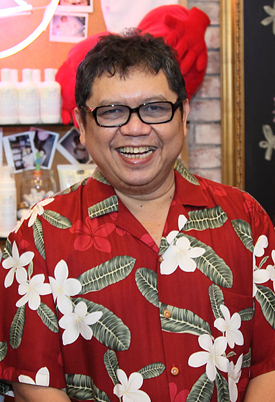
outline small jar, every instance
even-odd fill
[[[40,171],[32,170],[24,170],[22,177],[21,195],[22,200],[26,206],[28,208],[45,198],[53,195],[56,191],[56,183],[53,177],[53,170],[38,170]]]

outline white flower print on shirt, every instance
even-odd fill
[[[49,386],[49,378],[50,376],[49,371],[47,367],[43,367],[37,371],[35,378],[35,382],[31,377],[24,375],[20,375],[18,378],[19,382],[29,384],[43,386]]]
[[[266,269],[268,271],[270,278],[271,279],[273,283],[273,288],[275,293],[275,250],[272,250],[271,256],[273,261],[273,267],[272,265],[268,265]]]
[[[31,310],[37,310],[41,302],[40,295],[44,295],[51,294],[51,289],[50,284],[45,284],[44,282],[45,278],[44,274],[39,274],[34,276],[28,281],[19,285],[18,292],[21,295],[25,295],[17,301],[16,306],[20,307],[27,303]]]
[[[229,362],[228,371],[228,380],[229,390],[230,402],[236,402],[238,398],[238,389],[236,384],[238,383],[241,376],[241,371],[243,358],[243,354],[241,354],[238,359],[235,366],[233,362]]]
[[[12,256],[9,257],[2,262],[2,266],[6,269],[10,269],[5,278],[4,285],[6,288],[12,285],[14,278],[15,274],[16,279],[19,284],[27,281],[27,272],[24,267],[28,265],[32,260],[34,256],[34,252],[26,252],[20,255],[18,249],[16,242],[14,240],[12,247]]]
[[[188,362],[189,366],[197,368],[206,364],[206,374],[210,381],[214,381],[216,377],[217,372],[216,367],[224,372],[228,372],[228,360],[224,355],[227,345],[227,341],[225,337],[219,337],[214,340],[214,344],[209,334],[202,334],[198,339],[199,344],[204,351],[194,353],[189,357]]]
[[[220,305],[220,308],[225,319],[221,318],[217,318],[214,323],[214,326],[222,332],[224,333],[225,331],[225,336],[228,344],[230,348],[234,348],[235,344],[239,345],[243,345],[244,344],[244,340],[243,335],[239,329],[241,325],[241,318],[239,313],[234,313],[231,318],[229,310],[225,305]]]
[[[254,298],[257,292],[257,288],[256,284],[261,284],[267,282],[270,278],[270,274],[268,270],[266,269],[258,269],[256,265],[256,257],[262,257],[264,254],[265,250],[264,250],[268,245],[268,240],[266,236],[265,235],[261,235],[258,239],[255,245],[253,255],[253,266],[254,270],[253,275],[253,296]]]
[[[28,211],[26,215],[23,216],[24,220],[28,219],[30,217],[28,224],[28,225],[30,228],[33,224],[38,215],[42,215],[44,213],[44,209],[43,207],[54,201],[54,198],[51,197],[49,198],[44,199],[36,204],[33,208]]]
[[[75,307],[75,311],[64,315],[59,321],[59,326],[65,330],[62,336],[62,340],[64,345],[70,344],[76,341],[80,334],[85,340],[89,340],[93,337],[93,332],[90,326],[94,324],[101,318],[102,314],[100,311],[87,314],[87,306],[85,302],[81,300]]]
[[[171,231],[167,236],[166,238],[169,244],[171,244],[174,240],[175,238],[184,227],[188,219],[183,215],[179,215],[178,220],[178,231],[176,230]]]
[[[122,383],[114,386],[113,392],[118,398],[122,398],[122,402],[150,402],[151,400],[149,396],[145,392],[140,390],[143,383],[143,378],[141,374],[136,372],[132,373],[128,379],[124,371],[118,368],[117,373],[118,380]]]
[[[67,264],[64,260],[60,260],[56,266],[54,272],[55,278],[50,276],[49,280],[55,302],[57,299],[57,306],[59,310],[62,314],[67,314],[72,312],[73,308],[72,302],[69,298],[70,296],[74,296],[78,294],[81,290],[81,283],[77,279],[71,278],[68,279],[68,268]]]
[[[196,264],[193,258],[199,257],[205,253],[205,249],[200,247],[190,248],[190,242],[187,237],[183,236],[178,239],[175,244],[171,244],[168,248],[163,254],[163,260],[160,265],[160,270],[161,274],[166,275],[172,274],[178,267],[186,272],[194,272],[196,269]]]

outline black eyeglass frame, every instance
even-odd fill
[[[159,101],[144,103],[135,108],[132,108],[126,105],[115,105],[115,104],[99,106],[94,109],[86,105],[81,108],[86,111],[90,116],[94,118],[97,125],[101,127],[111,128],[114,127],[120,127],[127,124],[129,121],[131,117],[132,113],[137,113],[138,116],[141,121],[146,124],[153,124],[151,125],[159,124],[163,124],[168,122],[172,120],[174,116],[175,112],[178,108],[180,106],[181,106],[183,101],[179,99],[176,99],[178,100],[174,103],[173,103],[169,101]],[[129,111],[129,115],[127,121],[122,124],[110,125],[104,125],[99,123],[97,119],[97,111],[102,108],[109,107],[118,107],[116,106],[121,106],[126,107]],[[171,117],[165,121],[148,123],[143,120],[140,114],[140,108],[144,106],[155,104],[159,104],[162,103],[167,103],[171,105],[172,111]]]

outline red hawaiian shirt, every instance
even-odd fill
[[[242,401],[249,379],[275,369],[275,293],[275,242],[274,229],[267,215],[255,200],[243,191],[193,176],[178,160],[175,165],[176,189],[164,230],[160,248],[158,248],[148,233],[117,197],[113,189],[97,169],[93,177],[37,204],[10,235],[5,247],[1,264],[0,367],[0,378],[10,380],[64,389],[72,400],[156,402],[162,401],[181,402],[199,400],[197,395],[202,395],[204,401]],[[7,392],[9,387],[2,382],[1,393]]]

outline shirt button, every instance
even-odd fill
[[[167,319],[169,319],[171,315],[171,312],[167,309],[165,309],[163,313],[164,317]]]
[[[171,370],[171,374],[174,376],[177,376],[179,373],[179,369],[177,367],[173,366]]]
[[[160,263],[163,261],[163,256],[162,255],[158,257],[160,258],[158,259]]]

